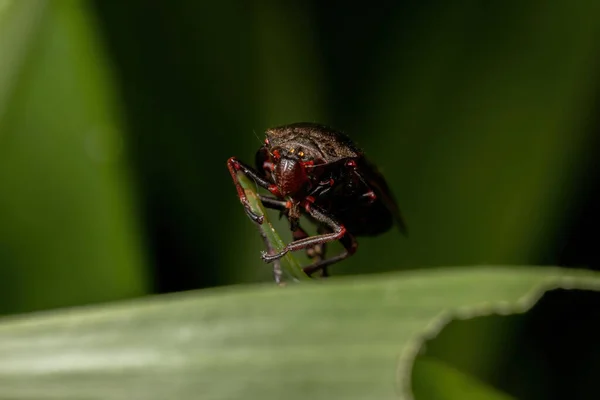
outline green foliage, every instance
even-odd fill
[[[448,399],[477,400],[481,399],[492,400],[509,400],[514,398],[497,390],[469,375],[438,360],[425,358],[417,361],[414,367],[414,375],[418,377],[414,388],[415,392],[419,394],[418,399],[434,399],[443,400]]]
[[[381,168],[396,195],[411,232],[408,240],[393,232],[374,238],[360,238],[358,254],[333,268],[334,279],[287,287],[239,286],[9,318],[0,321],[0,398],[33,398],[390,398],[414,388],[417,399],[526,398],[514,385],[500,385],[497,376],[509,352],[522,338],[518,319],[474,317],[525,312],[544,289],[558,286],[597,289],[597,276],[551,268],[477,268],[477,264],[524,265],[553,262],[558,254],[554,241],[586,195],[582,178],[596,148],[590,122],[597,96],[600,3],[592,0],[526,3],[452,2],[399,3],[388,8],[347,4],[342,11],[312,2],[250,4],[240,0],[174,2],[53,0],[0,0],[0,315],[148,295],[150,278],[169,273],[192,288],[271,280],[271,267],[259,260],[264,244],[237,201],[224,161],[233,154],[250,163],[267,127],[300,120],[324,122],[346,131]],[[554,379],[550,365],[538,365],[523,357],[538,397],[546,399]],[[568,366],[580,383],[568,395],[595,388],[594,362]],[[259,228],[278,249],[290,239],[286,221],[272,220]],[[425,267],[436,270],[339,279],[340,275]],[[304,279],[296,256],[286,255],[282,266],[293,277]],[[590,344],[580,352],[600,360]],[[454,317],[470,323],[444,325]]]
[[[505,315],[527,311],[545,290],[559,287],[600,289],[600,277],[591,273],[550,268],[479,267],[475,268],[452,268],[330,280],[323,284],[297,285],[280,288],[273,285],[242,286],[157,296],[133,301],[4,319],[0,324],[0,396],[4,398],[95,398],[107,400],[131,398],[226,399],[236,398],[255,399],[372,399],[411,398],[411,380],[414,384],[417,399],[509,398],[464,372],[430,359],[421,360],[413,371],[413,361],[424,341],[434,335],[455,316],[465,318],[501,313]]]
[[[0,313],[19,312],[135,296],[147,292],[147,280],[135,214],[132,209],[132,190],[123,149],[123,133],[115,106],[114,94],[107,68],[108,62],[97,41],[94,22],[81,1],[3,1],[0,10],[0,161],[0,305]]]

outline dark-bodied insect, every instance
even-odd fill
[[[326,126],[310,123],[296,123],[266,130],[265,144],[257,151],[255,159],[256,170],[233,157],[228,160],[228,168],[236,186],[239,198],[249,217],[259,224],[263,222],[250,208],[243,189],[238,180],[237,173],[241,172],[251,179],[258,185],[268,190],[273,196],[259,196],[265,207],[279,210],[288,218],[294,241],[285,246],[279,253],[270,255],[262,252],[262,258],[266,263],[282,258],[287,252],[305,249],[313,263],[303,269],[309,275],[320,269],[323,276],[327,275],[327,267],[355,253],[357,248],[356,236],[374,236],[388,231],[395,223],[404,234],[406,229],[395,200],[384,178],[347,136]],[[326,243],[338,240],[345,248],[341,254],[328,258],[324,257]],[[317,235],[310,237],[298,222],[302,214],[318,226]]]

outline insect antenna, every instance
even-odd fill
[[[262,143],[262,141],[261,140],[254,129],[252,131],[257,140],[261,145]]]

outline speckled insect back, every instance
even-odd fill
[[[240,171],[274,196],[259,196],[264,206],[282,211],[289,221],[294,240],[280,252],[272,255],[262,254],[263,261],[270,262],[280,258],[288,252],[305,249],[313,262],[303,270],[309,275],[319,270],[327,277],[327,267],[354,254],[357,248],[356,236],[373,236],[388,231],[395,223],[404,234],[406,229],[395,200],[384,178],[347,136],[326,126],[310,123],[295,123],[266,130],[265,144],[257,151],[255,159],[256,170],[233,157],[228,160],[228,167],[237,189],[239,198],[247,213],[255,222],[262,223],[262,218],[252,212],[237,177]],[[325,244],[339,239],[345,250],[341,254],[325,259]],[[299,224],[300,215],[305,215],[317,226],[318,236],[309,236]]]

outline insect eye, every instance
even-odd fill
[[[268,145],[270,144],[269,140],[267,137],[264,141],[265,144]]]
[[[303,151],[300,151],[297,153],[299,157],[303,158],[305,154]]]

